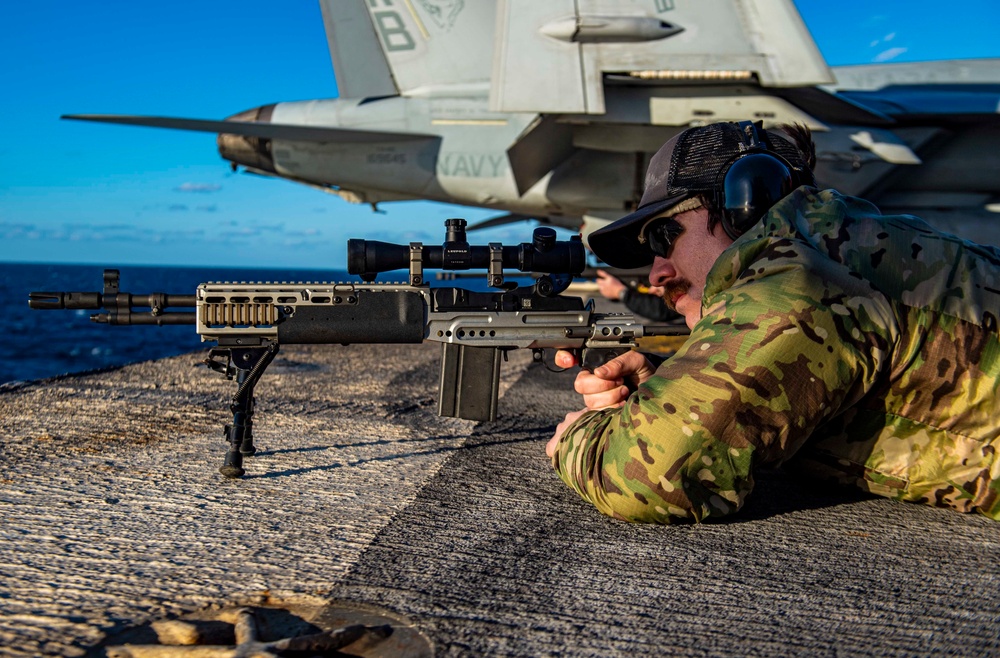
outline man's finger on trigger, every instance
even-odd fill
[[[576,358],[571,352],[564,350],[557,350],[554,358],[554,362],[558,367],[565,368],[569,368],[577,364]]]

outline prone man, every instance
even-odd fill
[[[886,497],[983,514],[1000,521],[1000,335],[1000,251],[936,231],[919,218],[883,215],[867,201],[816,188],[812,171],[816,152],[807,128],[782,126],[785,136],[748,121],[690,128],[668,141],[650,161],[639,209],[589,236],[590,248],[608,264],[625,269],[651,265],[650,285],[663,287],[665,303],[684,316],[692,335],[675,355],[659,363],[637,352],[626,353],[591,373],[582,370],[575,382],[586,408],[566,415],[546,449],[563,481],[605,514],[632,521],[664,523],[720,517],[737,512],[753,489],[755,468],[781,464],[808,477],[847,483]],[[572,354],[560,351],[557,364],[573,365]]]

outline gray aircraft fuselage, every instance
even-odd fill
[[[421,199],[493,209],[504,215],[497,222],[531,219],[574,229],[618,217],[638,204],[649,159],[666,140],[687,127],[717,121],[761,120],[769,127],[798,122],[812,129],[817,149],[818,184],[870,199],[885,211],[918,214],[952,232],[984,242],[1000,244],[996,210],[1000,200],[1000,59],[829,68],[821,57],[790,0],[470,0],[320,0],[341,98],[264,105],[216,122],[158,117],[76,116],[82,119],[217,132],[220,155],[237,167],[310,185],[362,204]]]

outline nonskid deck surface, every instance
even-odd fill
[[[419,345],[284,347],[258,388],[257,455],[247,460],[247,476],[228,482],[217,471],[226,445],[221,430],[232,383],[194,364],[204,356],[198,353],[111,370],[7,387],[0,392],[0,546],[0,656],[81,655],[108,636],[132,627],[267,595],[375,606],[412,621],[440,655],[861,655],[996,654],[1000,649],[996,621],[1000,616],[1000,529],[985,518],[834,491],[814,491],[778,472],[763,473],[744,511],[730,523],[667,527],[634,526],[602,517],[558,480],[543,452],[556,421],[579,404],[571,389],[573,373],[552,374],[518,350],[503,364],[499,420],[487,425],[436,416],[439,350]]]

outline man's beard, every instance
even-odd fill
[[[668,307],[676,311],[673,301],[683,294],[687,294],[692,285],[685,279],[679,279],[667,283],[664,287],[663,299]]]

